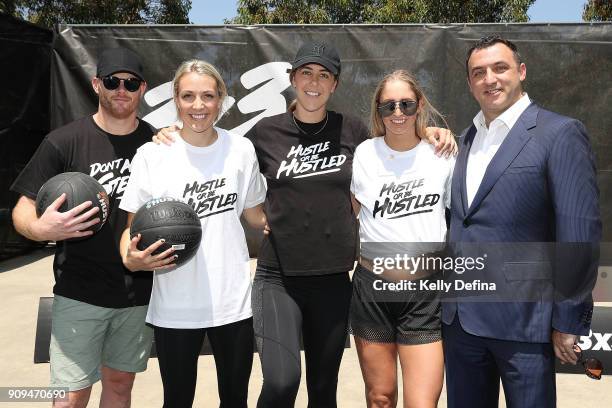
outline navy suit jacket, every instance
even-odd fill
[[[450,325],[457,313],[464,331],[475,335],[497,339],[542,343],[551,341],[551,329],[579,335],[588,335],[593,305],[591,294],[597,275],[597,249],[601,236],[601,225],[599,213],[599,196],[593,155],[585,128],[579,121],[546,110],[532,103],[518,119],[490,163],[471,205],[467,207],[466,184],[466,166],[471,145],[476,133],[475,125],[466,129],[460,138],[460,148],[452,182],[450,243],[478,242],[503,243],[505,249],[486,263],[486,272],[495,278],[502,292],[495,302],[448,301],[443,303],[442,321]],[[530,292],[530,301],[520,300],[510,301],[514,290],[517,296]],[[540,243],[567,243],[549,251]],[[576,290],[569,296],[563,287]],[[542,294],[540,298],[533,298],[533,292]],[[512,243],[516,243],[520,249],[512,250]],[[543,281],[551,281],[550,291]]]

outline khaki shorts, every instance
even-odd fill
[[[89,387],[101,378],[101,366],[127,372],[141,372],[146,369],[152,343],[153,333],[152,328],[144,324],[148,306],[138,306],[118,309],[101,307],[55,295],[52,309],[52,323],[50,349],[51,387],[68,387],[69,391],[74,391]]]

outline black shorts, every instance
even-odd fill
[[[440,299],[439,292],[435,290],[376,290],[383,287],[382,283],[391,283],[358,264],[353,275],[353,289],[350,312],[350,330],[353,335],[368,341],[383,343],[395,343],[409,345],[426,344],[441,340],[440,305]],[[418,280],[414,280],[415,286],[418,287]]]

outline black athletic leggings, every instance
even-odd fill
[[[208,335],[213,352],[216,367],[220,402],[220,408],[246,408],[247,404],[248,383],[251,371],[253,358],[253,328],[252,317],[244,320],[225,325],[203,329],[181,329],[165,328],[154,326],[155,343],[164,391],[164,408],[192,408],[197,378],[197,364],[199,355],[204,339],[204,335]]]
[[[292,277],[284,276],[277,270],[263,266],[258,266],[254,280],[252,298],[255,334],[263,372],[263,387],[257,404],[257,408],[286,408],[294,406],[301,375],[300,334],[303,338],[306,366],[306,378],[308,393],[308,407],[325,408],[336,407],[336,393],[339,368],[347,336],[347,323],[351,292],[351,285],[348,273],[318,276]]]

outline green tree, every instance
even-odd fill
[[[588,0],[584,7],[582,17],[584,21],[612,21],[612,2],[609,0]]]
[[[50,28],[57,23],[72,24],[142,24],[153,23],[166,24],[170,23],[179,24],[189,24],[188,14],[191,8],[191,0],[108,0],[104,1],[94,0],[0,0],[0,10],[42,26]]]
[[[528,22],[527,10],[536,0],[372,0],[366,1],[340,0],[239,0],[238,5],[237,16],[225,23],[248,24],[280,24],[334,23],[338,24],[359,23],[459,23],[482,22]]]
[[[11,15],[15,15],[16,11],[16,1],[14,0],[0,0],[0,12],[5,13]]]
[[[318,2],[297,0],[282,0],[278,1],[254,0],[239,0],[238,5],[237,16],[229,20],[225,20],[226,23],[240,24],[311,24],[316,23],[320,24],[331,23],[326,11]]]

